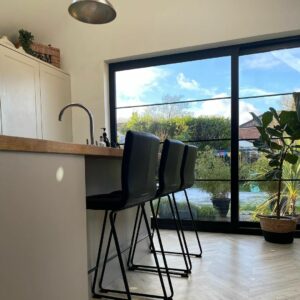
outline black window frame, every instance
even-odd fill
[[[197,220],[197,226],[199,230],[215,232],[247,233],[252,234],[260,234],[259,226],[258,222],[239,221],[239,185],[242,180],[239,179],[239,144],[240,140],[245,140],[239,138],[239,100],[244,98],[239,98],[239,60],[240,56],[265,52],[276,50],[300,47],[300,35],[282,38],[265,40],[248,43],[237,44],[228,46],[200,50],[167,55],[163,55],[140,59],[109,63],[109,95],[110,117],[110,129],[112,142],[117,142],[116,95],[115,74],[119,71],[163,65],[190,61],[231,56],[231,138],[229,139],[231,142],[231,179],[227,180],[231,182],[231,221],[227,222],[215,221],[217,222]],[[159,221],[161,228],[172,228],[172,221],[167,219],[163,219]],[[186,229],[192,229],[192,225],[190,221],[184,220],[183,224]],[[299,225],[296,229],[300,229]]]

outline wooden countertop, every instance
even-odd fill
[[[25,138],[8,136],[0,135],[0,151],[11,151],[22,152],[45,153],[68,154],[91,156],[95,156],[113,158],[122,158],[123,154],[123,150],[121,149],[100,147],[95,146],[78,144],[66,143],[59,142],[46,140]]]

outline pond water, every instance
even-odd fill
[[[194,205],[199,206],[200,209],[205,208],[200,217],[199,214],[196,218],[200,220],[219,221],[230,221],[230,211],[228,212],[226,217],[221,217],[218,213],[211,215],[212,211],[208,208],[212,208],[213,206],[211,199],[211,194],[199,188],[189,188],[187,191],[189,197],[190,203]],[[257,206],[263,202],[269,197],[268,193],[260,191],[254,191],[250,192],[246,191],[241,191],[239,194],[239,204],[240,208],[239,221],[254,221],[252,217],[253,212]],[[183,192],[178,192],[180,193],[176,193],[176,200],[179,202],[186,203],[185,197]],[[161,207],[160,213],[162,217],[169,217],[170,212],[166,212],[166,210]],[[189,214],[186,211],[181,217],[189,219]],[[300,199],[297,200],[296,208],[300,206]],[[169,207],[168,204],[162,206]]]
[[[211,194],[199,188],[189,188],[187,191],[190,201],[194,203],[194,204],[203,205],[211,205]],[[239,193],[239,198],[240,204],[245,204],[249,203],[254,204],[258,204],[262,202],[268,197],[268,193],[264,192],[247,192],[243,191]],[[185,201],[185,197],[183,192],[178,192],[180,193],[176,193],[176,199],[179,201]]]

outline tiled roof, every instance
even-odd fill
[[[250,127],[246,128],[239,128],[239,138],[242,139],[257,139],[261,136],[256,128],[257,127]]]

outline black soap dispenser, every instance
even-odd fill
[[[102,128],[103,130],[103,142],[105,143],[106,147],[110,147],[111,146],[109,140],[107,136],[106,129],[107,128]]]

